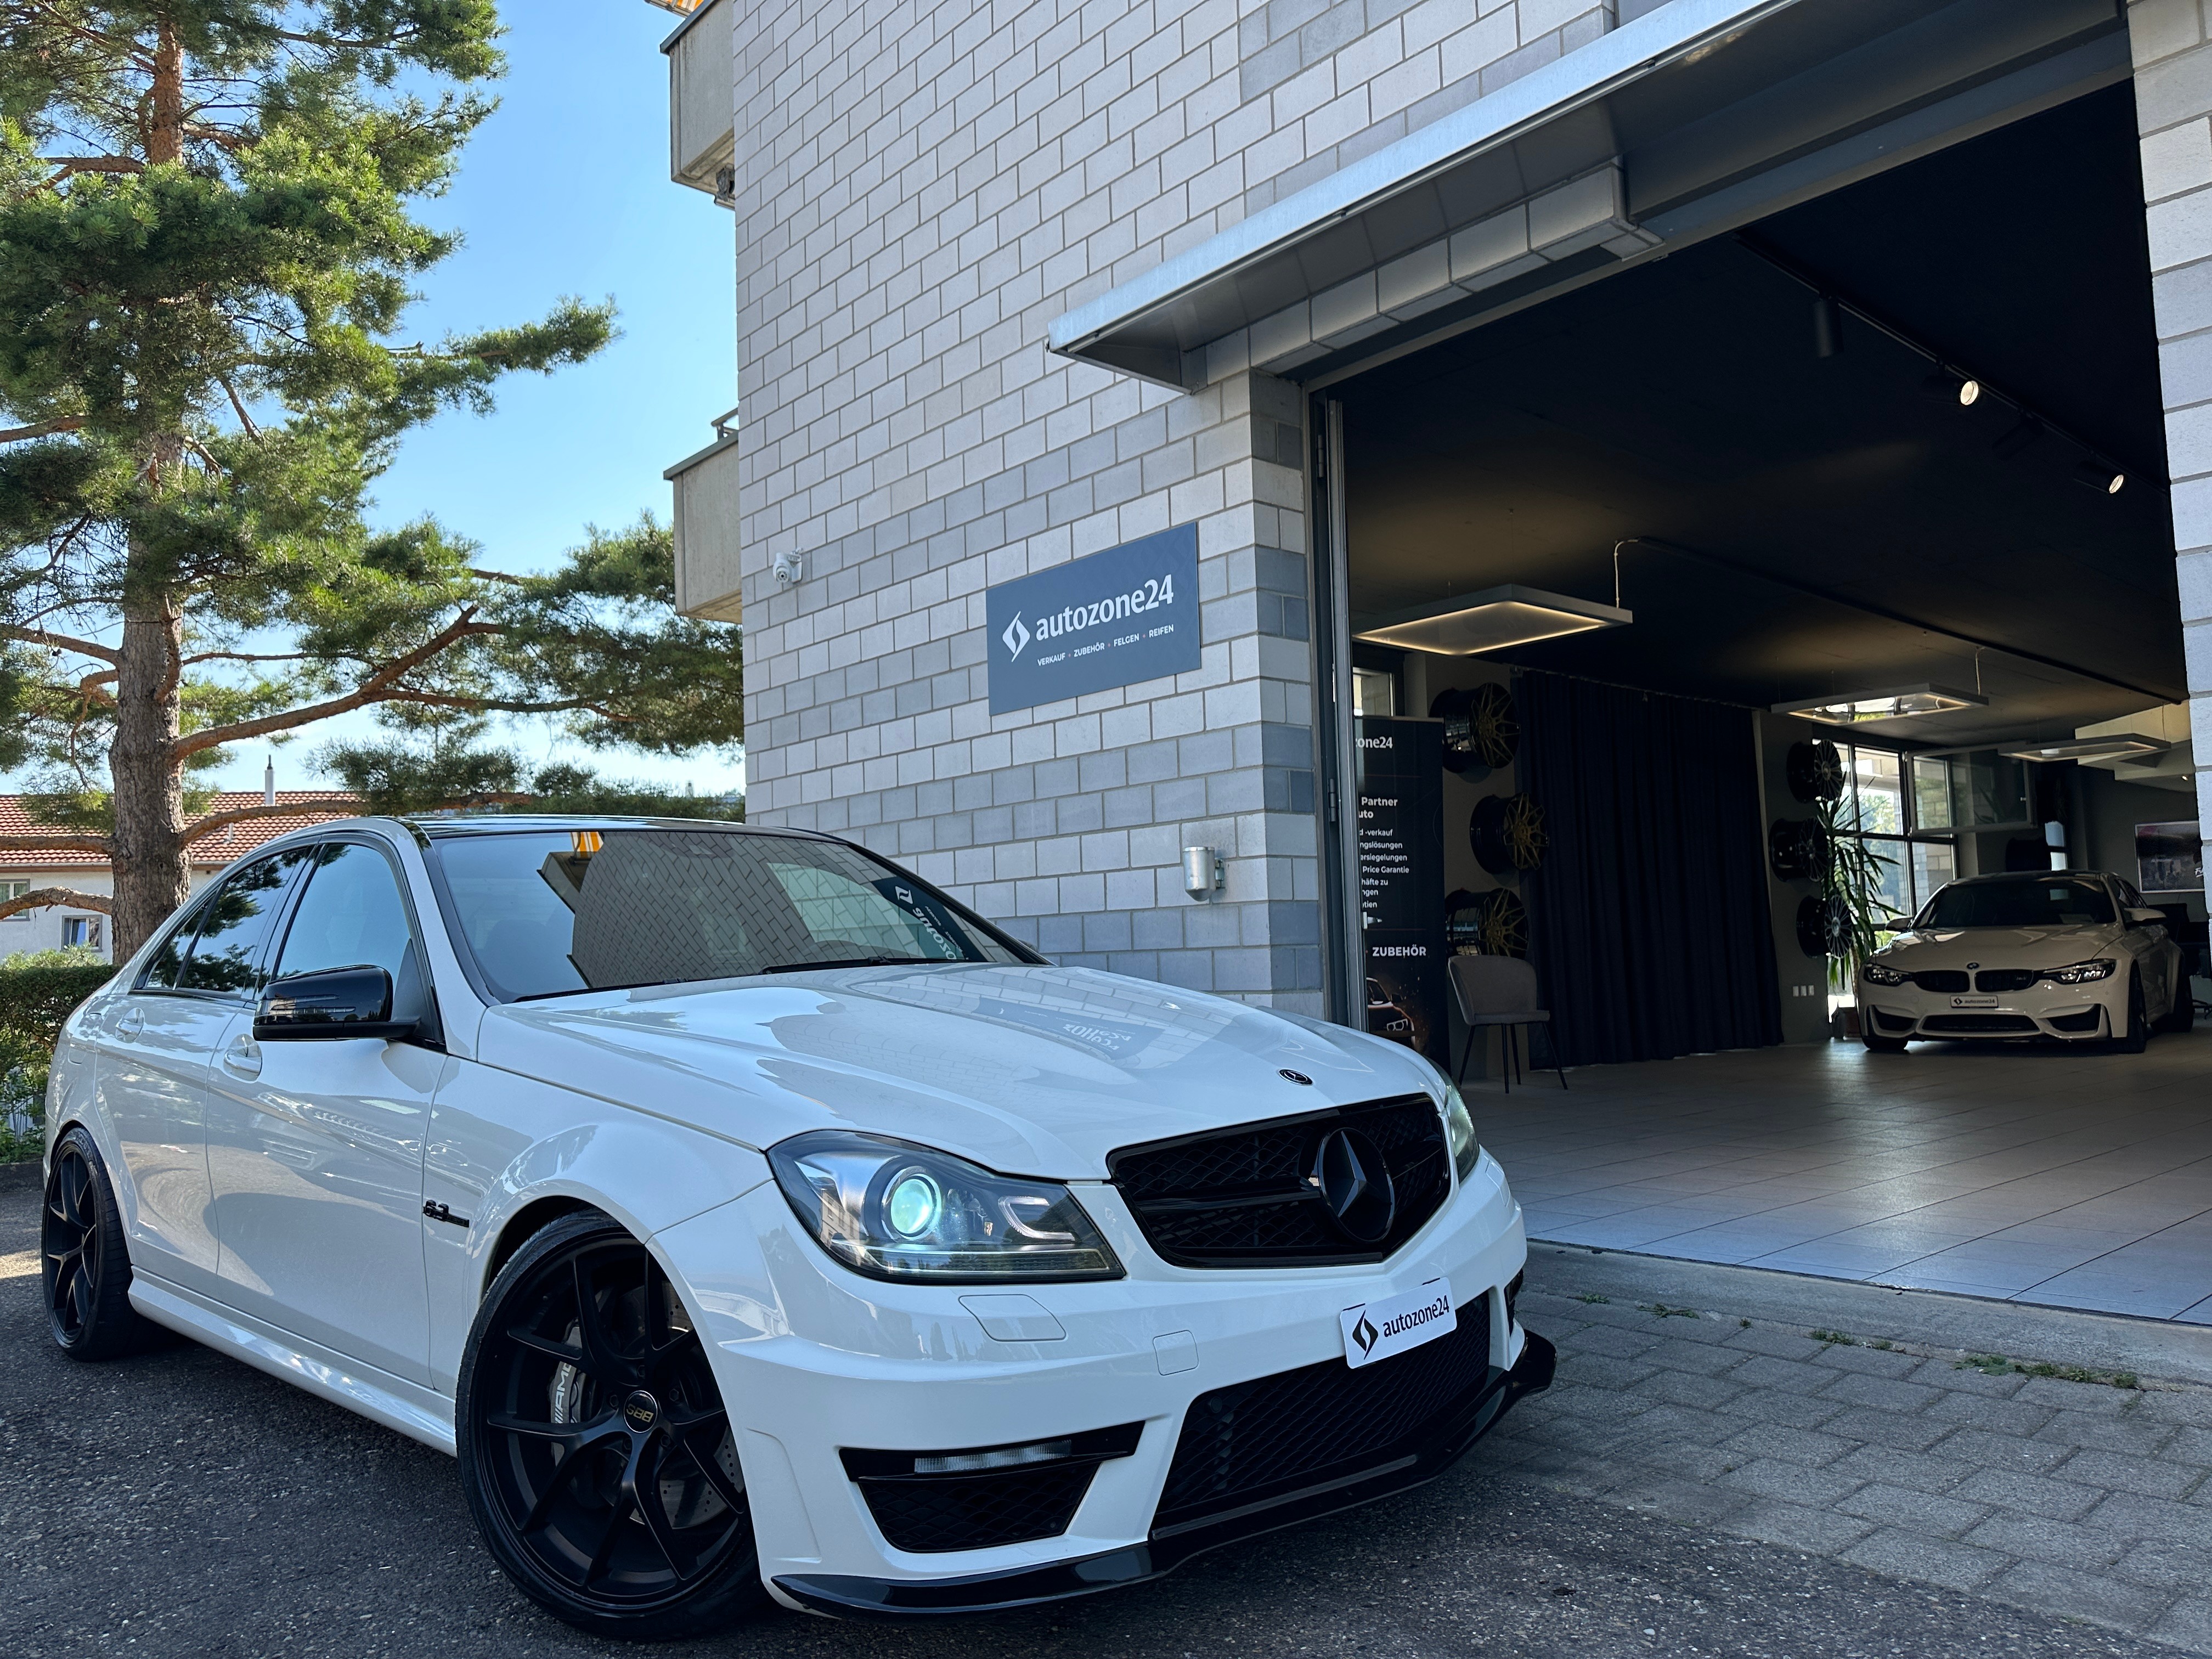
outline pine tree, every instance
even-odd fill
[[[372,532],[366,492],[405,433],[453,406],[488,412],[499,377],[580,362],[612,337],[612,307],[566,301],[538,321],[420,344],[399,337],[415,282],[456,246],[410,215],[452,179],[463,143],[493,107],[480,88],[502,70],[490,0],[0,0],[0,696],[11,708],[0,764],[39,767],[38,810],[53,834],[0,837],[0,845],[93,848],[112,862],[117,952],[132,951],[187,894],[190,840],[266,808],[208,817],[191,782],[237,742],[282,737],[342,712],[368,708],[395,731],[392,743],[328,751],[329,767],[386,810],[512,799],[521,789],[517,761],[484,744],[488,720],[503,713],[553,713],[583,742],[678,752],[742,738],[736,630],[674,614],[670,538],[653,523],[590,538],[546,574],[493,571],[432,521]],[[561,768],[548,793],[580,799],[592,775]]]

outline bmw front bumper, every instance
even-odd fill
[[[1998,994],[1929,993],[1916,986],[1885,987],[1861,979],[1856,989],[1866,1029],[1875,1036],[1894,1038],[1998,1041],[2041,1036],[2071,1042],[2105,1042],[2124,1030],[2127,1018],[2127,979],[2118,973],[2110,979],[2075,987],[2043,982],[2022,991]]]
[[[804,1233],[772,1183],[660,1233],[652,1241],[686,1293],[732,1416],[766,1586],[787,1607],[842,1615],[924,1615],[977,1612],[1115,1588],[1164,1573],[1206,1549],[1399,1492],[1440,1474],[1518,1398],[1551,1382],[1553,1350],[1511,1320],[1506,1294],[1527,1257],[1520,1213],[1496,1164],[1486,1158],[1464,1187],[1386,1264],[1224,1271],[1177,1268],[1158,1261],[1112,1187],[1084,1183],[1076,1190],[1128,1270],[1121,1280],[1027,1287],[892,1285],[863,1279],[835,1265]],[[1428,1389],[1398,1404],[1404,1431],[1300,1479],[1293,1447],[1287,1476],[1222,1498],[1193,1498],[1189,1460],[1176,1465],[1194,1406],[1217,1412],[1244,1386],[1304,1387],[1346,1397],[1341,1311],[1443,1282],[1450,1287],[1458,1333],[1359,1369],[1376,1387]],[[898,1547],[862,1477],[870,1460],[988,1448],[1078,1446],[1114,1431],[1124,1447],[1097,1462],[1062,1530],[979,1548]],[[973,1304],[1009,1291],[1028,1297],[1036,1313],[992,1337]],[[1440,1355],[1455,1339],[1462,1348],[1445,1370]]]

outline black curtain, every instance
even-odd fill
[[[1562,1059],[1568,1064],[1630,1061],[1778,1043],[1782,1036],[1753,718],[1749,711],[1536,672],[1516,676],[1522,787],[1541,810],[1548,845],[1528,881],[1531,949]]]

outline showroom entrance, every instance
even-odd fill
[[[1315,413],[1338,461],[1356,832],[1338,848],[1345,888],[1370,924],[1417,915],[1399,890],[1418,882],[1440,954],[1510,954],[1532,964],[1543,1010],[1531,1059],[1587,1068],[1510,1095],[1470,1085],[1485,1133],[1520,1182],[1534,1237],[2163,1317],[2212,1318],[2199,1236],[2212,1218],[2212,1032],[2155,1036],[2150,1053],[1919,1045],[1902,1058],[1863,1050],[1847,975],[1853,870],[1869,903],[1857,929],[1884,939],[1952,878],[2004,871],[2110,870],[2166,913],[2204,999],[2204,901],[2133,93],[2123,82],[1320,386]],[[1487,1029],[1470,1037],[1443,974],[1370,925],[1362,974],[1372,1016],[1470,1076],[1495,1076],[1504,1051]],[[1412,781],[1378,760],[1433,753],[1435,778]]]

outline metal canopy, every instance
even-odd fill
[[[1280,202],[1055,320],[1048,334],[1053,351],[1176,387],[1194,387],[1246,364],[1305,378],[1616,267],[1622,261],[1728,230],[1778,208],[2110,82],[2129,72],[2124,21],[2110,0],[1674,0]]]

